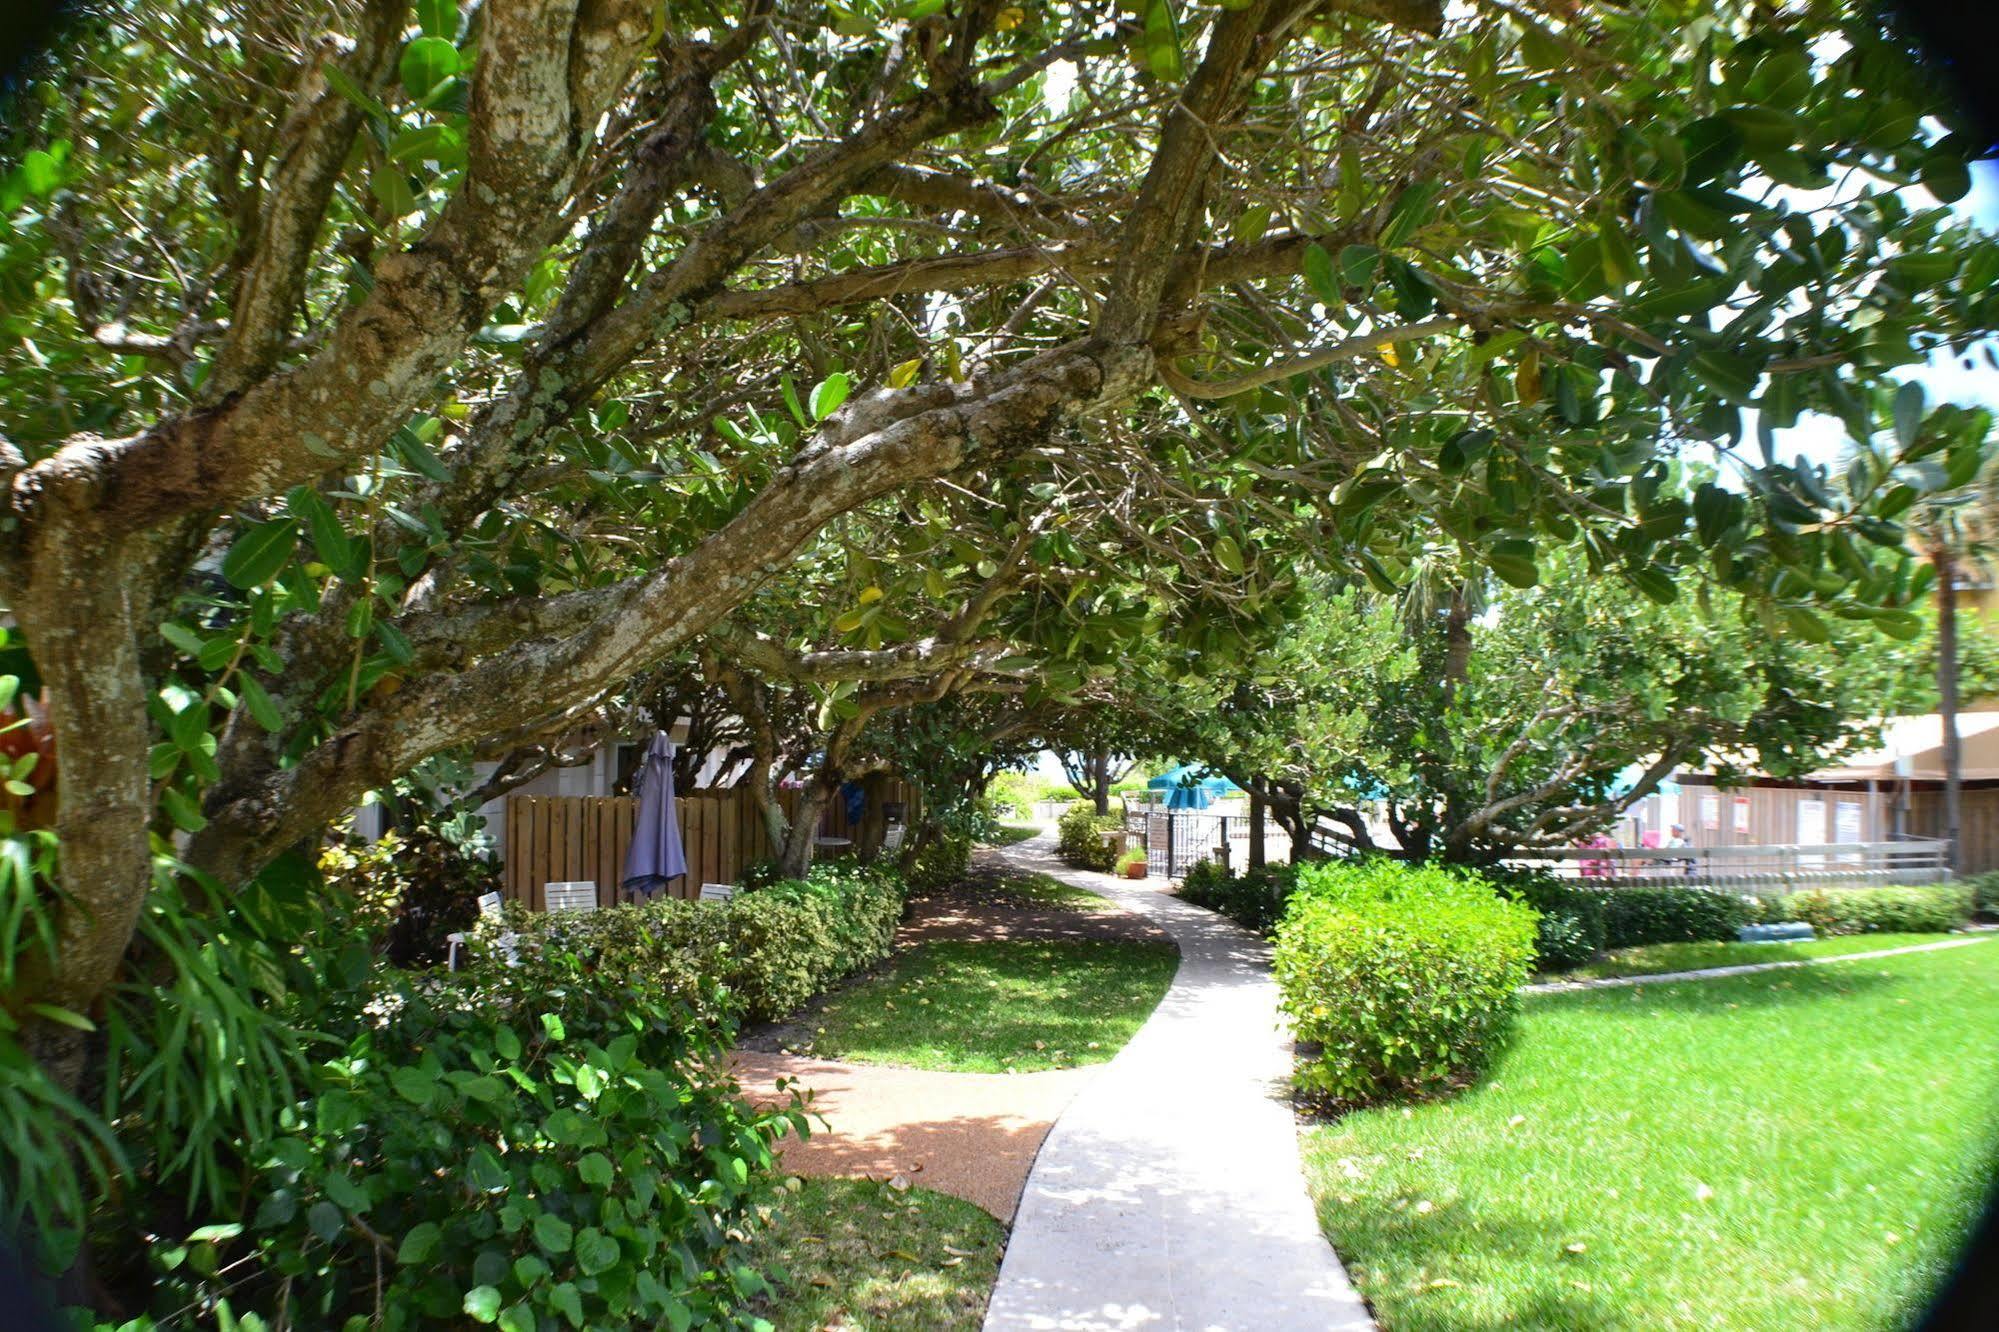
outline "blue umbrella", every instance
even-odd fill
[[[1168,809],[1205,809],[1218,797],[1239,789],[1230,780],[1193,765],[1181,765],[1150,779],[1147,788],[1167,792],[1164,804]]]
[[[634,786],[639,800],[632,839],[626,859],[622,884],[626,892],[648,896],[662,890],[668,881],[687,873],[673,788],[672,767],[673,746],[668,736],[660,731],[649,744]]]

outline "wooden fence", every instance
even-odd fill
[[[563,881],[591,881],[597,883],[599,906],[611,906],[622,900],[619,888],[637,811],[637,801],[629,797],[579,797],[516,795],[507,798],[504,894],[537,910],[545,909],[545,884]],[[676,799],[688,872],[667,886],[668,896],[695,898],[703,882],[733,883],[747,866],[777,855],[762,818],[748,790],[695,791]],[[884,803],[912,800],[909,790],[898,780],[864,782],[867,798],[860,820],[849,820],[845,800],[834,797],[820,826],[820,836],[849,839],[858,853],[866,854],[880,843]],[[778,794],[788,817],[795,817],[800,792],[786,789]]]

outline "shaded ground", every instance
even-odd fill
[[[868,1006],[881,1011],[881,988],[907,982],[901,967],[922,971],[933,944],[947,951],[1018,942],[1036,956],[1091,952],[1115,941],[1171,946],[1159,928],[1102,898],[1041,878],[1003,871],[983,852],[966,882],[913,898],[892,958],[874,973],[853,979],[785,1021],[745,1033],[731,1062],[748,1095],[774,1098],[778,1079],[795,1079],[813,1093],[814,1134],[806,1141],[789,1140],[782,1149],[786,1168],[804,1175],[894,1178],[961,1197],[1010,1223],[1029,1169],[1050,1125],[1097,1068],[1062,1068],[1026,1073],[955,1072],[815,1058],[806,1052],[826,1024],[827,1010],[873,985]],[[939,988],[960,1028],[981,998]],[[1125,1037],[1122,1032],[1086,1057],[1108,1058]]]
[[[948,1072],[851,1063],[765,1053],[739,1052],[731,1062],[747,1093],[774,1098],[777,1078],[796,1079],[812,1090],[813,1133],[806,1141],[787,1140],[782,1149],[785,1169],[809,1176],[862,1176],[884,1181],[897,1177],[968,1200],[1003,1221],[1011,1222],[1024,1180],[1050,1124],[1097,1069],[1068,1069],[1016,1075]]]
[[[742,1257],[750,1266],[773,1275],[778,1290],[759,1302],[757,1311],[781,1331],[848,1327],[874,1332],[970,1332],[981,1325],[1006,1235],[1003,1227],[972,1205],[920,1187],[903,1190],[866,1180],[810,1180],[777,1199],[771,1223]]]

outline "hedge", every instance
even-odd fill
[[[1933,885],[1814,889],[1794,893],[1783,900],[1786,917],[1810,923],[1818,933],[1826,935],[1908,932],[1941,932],[1956,928],[1972,916],[1975,889],[1963,883],[1942,883]]]
[[[1390,1095],[1427,1093],[1479,1072],[1500,1047],[1534,954],[1536,912],[1522,903],[1507,900],[1478,876],[1431,866],[1414,867],[1384,860],[1314,863],[1297,871],[1298,888],[1277,928],[1274,964],[1285,1010],[1291,1015],[1299,1040],[1319,1047],[1302,1063],[1296,1078],[1305,1090],[1344,1102],[1366,1102]]]
[[[803,880],[785,880],[743,892],[724,902],[665,900],[621,910],[533,915],[511,909],[504,927],[523,937],[516,949],[527,967],[544,941],[555,941],[593,968],[604,982],[651,990],[681,999],[712,1021],[727,1016],[754,1023],[786,1016],[835,981],[887,956],[903,910],[904,884],[889,868],[819,865]],[[503,965],[488,948],[486,966]]]

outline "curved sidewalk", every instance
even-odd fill
[[[1234,1332],[1372,1329],[1373,1323],[1320,1230],[1304,1185],[1288,1091],[1293,1045],[1280,1024],[1266,946],[1221,918],[1141,882],[1073,870],[1056,861],[1046,833],[1001,853],[1012,865],[1085,886],[1157,921],[1178,943],[1182,960],[1172,987],[1143,1028],[1077,1096],[1049,1131],[1028,1178],[984,1326],[990,1332],[1030,1329],[1224,1329]]]

